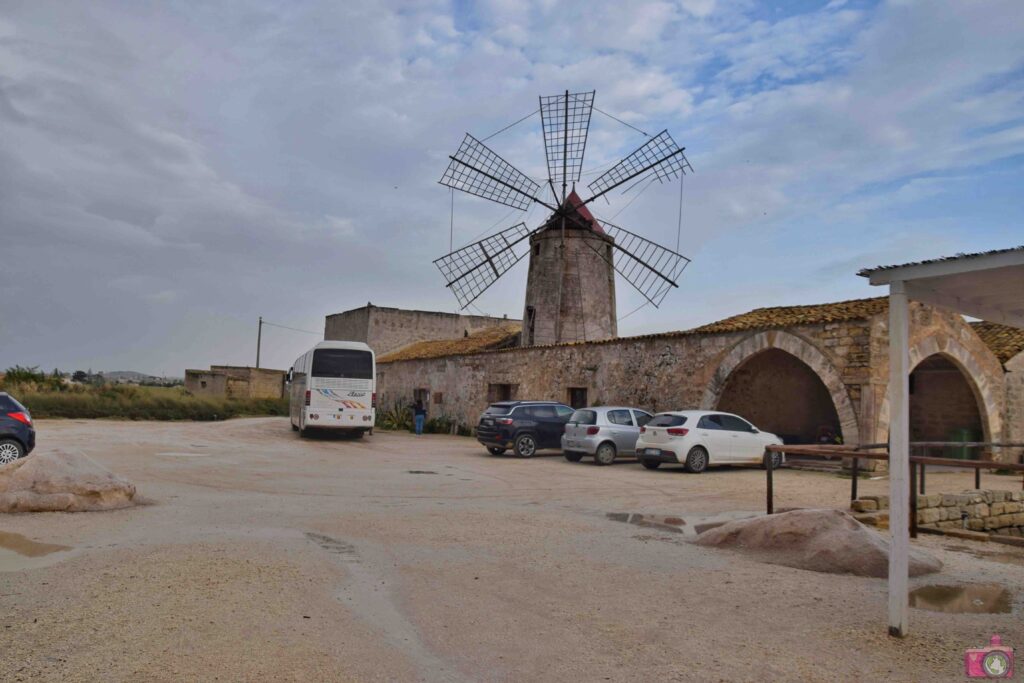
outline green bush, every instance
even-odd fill
[[[288,415],[288,399],[244,399],[199,397],[189,394],[181,387],[161,387],[107,384],[98,386],[62,383],[60,389],[33,381],[11,382],[9,373],[5,376],[3,387],[28,408],[34,418],[113,418],[133,420],[188,420],[201,421],[220,420],[239,416]]]

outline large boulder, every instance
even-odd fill
[[[134,485],[109,471],[82,453],[59,450],[39,452],[0,467],[0,512],[63,511],[84,511],[117,509],[132,506],[136,490]]]
[[[697,545],[734,549],[750,554],[760,561],[827,573],[843,573],[881,578],[887,576],[890,544],[887,538],[863,525],[843,511],[828,509],[807,509],[729,522],[698,535],[694,541]],[[943,565],[937,558],[912,548],[909,559],[910,575],[914,576],[939,571]]]

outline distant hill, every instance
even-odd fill
[[[105,380],[113,382],[137,383],[148,382],[158,382],[167,379],[169,380],[181,378],[163,378],[135,371],[108,371],[102,373]]]

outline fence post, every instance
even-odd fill
[[[852,460],[851,475],[852,473],[851,484],[851,503],[858,498],[858,489],[859,467],[859,458],[855,455]]]
[[[926,463],[920,463],[920,478],[919,491],[921,495],[926,495],[926,484],[925,480],[926,474]]]
[[[765,463],[767,482],[767,498],[766,507],[768,515],[772,515],[774,511],[773,500],[773,456],[772,452],[766,449],[765,454]]]
[[[917,470],[912,461],[909,468],[910,480],[910,538],[917,538],[917,487],[916,476]]]

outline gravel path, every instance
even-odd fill
[[[984,644],[995,631],[1009,644],[1024,648],[1024,549],[928,537],[916,542],[947,563],[941,574],[913,580],[911,585],[989,583],[1005,586],[1015,594],[1011,614],[946,614],[912,609],[910,637],[900,641],[885,636],[885,580],[820,574],[759,563],[734,553],[700,548],[686,542],[692,527],[711,518],[758,513],[764,506],[764,472],[754,469],[719,469],[698,476],[665,469],[649,472],[627,461],[605,469],[552,456],[526,460],[490,456],[470,438],[379,433],[363,440],[298,439],[282,418],[258,418],[215,423],[138,423],[103,421],[39,421],[39,445],[78,448],[136,484],[145,504],[132,509],[101,513],[7,515],[0,518],[0,680],[387,680],[462,681],[847,680],[960,681],[964,648]],[[844,507],[850,482],[832,474],[782,470],[776,476],[778,507]],[[958,491],[971,485],[971,474],[928,474],[929,491]],[[71,548],[30,557],[3,548],[26,540]],[[667,517],[685,519],[684,534],[648,521]],[[990,475],[984,485],[1016,489],[1020,480]],[[861,482],[861,493],[886,492],[887,480]]]

